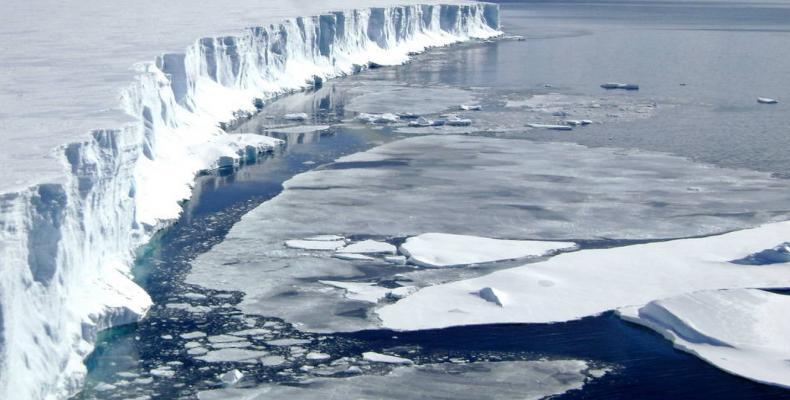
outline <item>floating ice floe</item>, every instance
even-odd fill
[[[390,113],[379,114],[359,113],[355,118],[355,120],[360,122],[372,124],[383,124],[396,123],[401,119],[397,115]]]
[[[465,364],[445,363],[414,366],[396,366],[386,375],[358,375],[341,378],[314,378],[297,385],[283,385],[269,383],[253,388],[236,389],[230,388],[199,392],[199,400],[265,400],[269,399],[326,400],[329,393],[333,399],[421,400],[429,399],[479,400],[491,398],[493,392],[501,399],[518,399],[537,400],[581,388],[588,382],[605,374],[606,369],[596,369],[586,362],[577,360],[543,360],[539,361],[493,362],[478,362]],[[361,373],[358,367],[350,367],[348,373]]]
[[[325,353],[315,352],[310,352],[306,354],[305,358],[309,360],[317,361],[329,359],[330,355]]]
[[[311,340],[306,339],[288,338],[279,339],[272,340],[265,342],[269,345],[274,346],[292,346],[306,344],[311,343]]]
[[[494,239],[482,237],[441,233],[427,233],[408,238],[400,247],[400,251],[409,258],[410,263],[427,267],[449,267],[498,261],[541,256],[564,250],[571,250],[577,246],[572,242],[560,242]]]
[[[443,124],[443,122],[439,122],[425,118],[426,117],[420,117],[414,121],[410,121],[407,126],[414,127],[426,127],[439,126]]]
[[[757,102],[763,104],[777,104],[778,102],[778,100],[770,98],[765,98],[761,97],[757,99]]]
[[[348,261],[371,261],[375,260],[375,258],[362,254],[337,252],[332,255],[335,258]]]
[[[642,325],[654,330],[673,342],[675,347],[692,354],[725,371],[748,379],[767,384],[790,388],[790,311],[790,296],[753,289],[735,289],[731,290],[704,291],[653,301],[642,307],[628,307],[619,310],[619,315],[626,320]]]
[[[290,121],[304,121],[308,119],[309,118],[308,114],[304,113],[291,113],[283,115],[283,119]]]
[[[317,250],[330,251],[339,249],[345,246],[346,244],[345,240],[289,240],[285,242],[285,246],[291,248],[297,249],[312,250]]]
[[[348,245],[338,250],[337,253],[346,253],[369,254],[387,254],[392,255],[396,254],[397,250],[395,246],[386,242],[371,240],[366,240]]]
[[[207,142],[196,146],[192,148],[194,156],[204,161],[202,165],[209,165],[209,169],[232,167],[236,166],[243,162],[256,160],[260,155],[271,152],[274,148],[283,144],[281,140],[267,136],[251,133],[220,134],[213,137]]]
[[[473,123],[471,119],[461,118],[455,115],[448,115],[444,120],[444,124],[449,126],[458,127],[469,126]]]
[[[424,288],[396,303],[384,306],[376,311],[385,328],[409,330],[438,328],[460,325],[500,323],[543,323],[573,320],[626,306],[641,305],[660,299],[700,290],[755,287],[772,288],[790,287],[790,263],[763,266],[741,265],[730,262],[765,248],[778,237],[790,237],[790,222],[781,222],[715,236],[641,244],[607,249],[592,249],[558,255],[546,261],[498,271],[485,276]],[[486,287],[495,288],[507,296],[507,307],[494,307],[468,294]]]
[[[480,111],[482,110],[482,106],[478,105],[461,105],[459,108],[464,111]]]
[[[528,123],[527,126],[531,128],[542,129],[556,130],[569,131],[573,129],[573,127],[568,125],[549,124],[535,123]]]
[[[221,382],[226,385],[230,386],[235,384],[239,382],[244,376],[242,372],[237,369],[232,370],[227,372],[223,374],[219,377]]]
[[[190,339],[194,339],[206,337],[207,335],[206,333],[199,331],[195,331],[193,332],[185,333],[180,335],[181,338],[189,340]]]
[[[379,363],[393,364],[408,365],[412,365],[413,361],[405,358],[373,352],[363,352],[362,358],[367,361]]]
[[[583,120],[566,120],[565,123],[570,126],[582,126],[592,124],[592,120],[585,119]]]
[[[639,85],[635,84],[627,83],[613,83],[609,82],[611,83],[606,83],[601,85],[600,84],[601,88],[608,89],[612,89],[633,90],[639,90]]]

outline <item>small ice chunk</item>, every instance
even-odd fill
[[[308,119],[308,114],[304,113],[288,113],[290,114],[286,114],[282,117],[286,120],[293,121],[304,121]]]
[[[297,249],[312,250],[320,250],[327,251],[336,250],[342,247],[346,244],[344,240],[329,241],[323,240],[289,240],[285,242],[286,247]]]
[[[240,340],[237,336],[226,335],[222,334],[224,335],[220,335],[210,336],[209,335],[208,340],[213,343],[223,343],[239,341]]]
[[[573,129],[573,127],[572,126],[564,125],[550,124],[534,123],[530,123],[526,125],[531,128],[541,129],[558,130],[569,131]]]
[[[159,337],[165,340],[172,340],[173,338],[173,336],[171,335],[165,334],[167,335],[163,335]]]
[[[339,250],[338,253],[346,253],[369,254],[389,254],[393,255],[396,254],[396,247],[389,243],[372,240],[366,240],[351,244]]]
[[[407,263],[407,259],[405,256],[395,255],[389,255],[384,257],[385,261],[391,264],[400,265],[404,265]]]
[[[330,355],[325,353],[315,352],[310,352],[306,355],[306,359],[311,360],[325,360],[330,358]]]
[[[364,352],[363,355],[363,359],[371,362],[392,364],[407,365],[412,365],[413,361],[405,358],[383,354],[375,352]]]
[[[445,124],[449,126],[470,126],[473,122],[469,119],[467,119],[461,118],[455,115],[449,115],[445,120]]]
[[[153,369],[149,371],[150,375],[157,377],[169,378],[175,375],[175,371],[174,371],[168,367],[162,367],[154,369]]]
[[[482,110],[482,106],[480,105],[461,105],[460,108],[461,110],[468,111],[478,111]]]
[[[242,372],[237,369],[232,370],[227,372],[221,375],[220,379],[225,385],[230,386],[235,384],[241,380],[245,376]]]
[[[777,104],[778,102],[778,100],[771,98],[767,98],[761,97],[757,99],[757,102],[763,104]]]
[[[189,340],[190,339],[194,339],[206,337],[207,335],[206,333],[199,331],[195,331],[193,332],[186,333],[180,335],[181,338]]]
[[[370,261],[375,260],[375,258],[368,256],[360,254],[354,253],[342,253],[338,252],[333,255],[333,257],[344,260],[351,261]]]
[[[311,340],[303,339],[289,338],[280,339],[272,340],[265,342],[269,345],[274,346],[290,346],[303,344],[307,344],[311,343]]]
[[[600,85],[602,88],[610,90],[612,89],[633,90],[639,90],[639,85],[630,83],[621,83],[609,82],[611,83],[607,83]]]
[[[398,122],[400,118],[396,115],[391,113],[378,114],[360,113],[354,118],[358,121],[366,123],[375,124],[382,124],[393,123]]]
[[[476,294],[483,299],[489,302],[494,303],[502,308],[504,306],[504,302],[505,294],[498,290],[490,287],[486,287],[481,289]]]
[[[249,336],[262,335],[266,334],[271,333],[271,330],[262,328],[251,328],[253,329],[249,329],[233,332],[228,333],[229,335],[238,336]]]
[[[93,387],[94,392],[95,391],[102,392],[104,391],[115,390],[117,387],[114,385],[102,382]]]
[[[260,360],[261,364],[265,366],[277,366],[282,364],[285,362],[285,358],[281,356],[275,355],[274,356],[270,356],[262,357]]]
[[[435,121],[428,119],[424,117],[419,117],[418,119],[414,121],[410,121],[408,125],[411,127],[427,127],[436,126],[437,124]]]

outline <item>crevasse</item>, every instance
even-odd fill
[[[68,174],[65,182],[35,186],[24,192],[0,195],[0,399],[63,399],[78,391],[86,373],[83,359],[92,349],[98,330],[139,320],[152,304],[147,294],[128,278],[134,249],[147,241],[156,230],[180,214],[179,201],[188,197],[196,171],[213,167],[217,160],[216,138],[225,134],[217,127],[220,122],[233,120],[236,111],[254,111],[253,101],[306,87],[316,76],[325,79],[355,72],[370,62],[387,65],[405,63],[410,53],[473,38],[488,38],[499,34],[499,8],[494,4],[472,3],[467,4],[402,6],[333,12],[318,16],[293,18],[276,25],[248,28],[239,35],[198,39],[182,53],[163,54],[153,62],[137,64],[135,81],[122,93],[122,106],[137,122],[118,129],[93,131],[89,140],[56,149]]]

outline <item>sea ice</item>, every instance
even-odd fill
[[[344,240],[329,241],[325,240],[289,240],[284,243],[288,248],[311,250],[323,250],[327,251],[336,250],[342,248],[346,244]]]
[[[483,362],[463,364],[445,363],[414,366],[397,366],[385,375],[358,375],[342,378],[316,378],[305,381],[298,385],[281,385],[270,383],[254,388],[203,391],[198,394],[199,400],[263,400],[267,399],[326,400],[328,394],[338,399],[420,400],[427,399],[477,400],[492,398],[492,393],[496,393],[496,398],[504,400],[537,400],[582,388],[592,377],[593,368],[586,362],[575,360],[547,360],[543,361]]]
[[[447,87],[420,87],[393,85],[389,86],[378,83],[374,86],[355,89],[350,93],[355,96],[346,105],[347,110],[361,113],[374,114],[406,114],[410,117],[441,112],[456,107],[458,100],[473,101],[473,93],[467,90]]]
[[[655,300],[701,290],[756,287],[775,288],[790,287],[790,263],[759,267],[735,264],[730,262],[764,248],[778,237],[790,237],[790,222],[781,222],[715,236],[641,244],[605,249],[592,249],[558,255],[546,261],[498,271],[481,277],[424,288],[394,304],[384,306],[376,311],[384,327],[405,330],[429,329],[460,325],[502,323],[543,323],[568,321],[631,305],[642,305]],[[468,294],[486,287],[495,288],[508,297],[506,307],[497,307]]]
[[[373,352],[366,352],[362,355],[364,360],[377,363],[395,364],[408,365],[412,365],[413,361],[405,358]]]
[[[418,265],[428,267],[448,267],[490,262],[529,257],[536,257],[564,250],[574,249],[576,245],[571,242],[552,242],[494,239],[474,236],[439,233],[427,233],[408,238],[400,247],[400,251],[409,258],[409,262]]]
[[[630,307],[619,310],[619,315],[626,320],[642,325],[654,330],[673,342],[675,347],[692,354],[727,372],[762,383],[790,388],[790,318],[790,296],[752,289],[734,289],[715,291],[701,291],[653,301],[642,307]]]
[[[370,261],[375,260],[375,258],[361,254],[351,253],[336,252],[332,257],[343,260],[352,261]]]
[[[331,127],[328,125],[298,125],[296,126],[282,127],[276,128],[272,128],[268,131],[274,134],[286,134],[284,135],[293,134],[308,133],[328,131]]]
[[[285,339],[280,339],[272,340],[265,342],[269,345],[274,346],[291,346],[303,344],[307,344],[311,342],[311,340],[303,339],[287,338],[283,338]]]
[[[345,297],[352,300],[362,301],[377,304],[379,301],[388,297],[395,298],[402,298],[416,291],[416,287],[404,286],[396,288],[388,288],[376,285],[375,283],[363,282],[343,282],[322,280],[321,283],[347,291]]]
[[[677,157],[649,152],[592,148],[571,144],[470,136],[433,136],[407,138],[337,160],[326,168],[301,174],[286,182],[282,193],[246,214],[229,232],[225,240],[193,261],[187,282],[213,289],[241,291],[246,294],[238,306],[244,313],[275,316],[293,323],[302,331],[345,331],[376,328],[376,319],[364,319],[377,304],[350,300],[344,291],[330,289],[319,281],[370,282],[383,279],[412,280],[407,285],[419,287],[479,276],[501,266],[473,268],[401,269],[382,261],[375,280],[365,268],[377,261],[351,262],[332,258],[332,252],[307,252],[283,247],[285,240],[310,237],[323,232],[342,232],[347,236],[404,238],[432,231],[492,238],[553,241],[614,239],[661,239],[714,234],[789,218],[790,193],[785,182],[765,173],[710,167]],[[459,292],[459,297],[489,309],[500,308],[471,294],[487,286],[502,290],[514,302],[509,289],[496,283],[475,284]],[[776,238],[737,257],[742,257],[777,245]],[[510,303],[499,311],[515,307]]]
[[[308,114],[304,113],[292,113],[288,114],[284,114],[283,119],[291,121],[304,121],[308,119],[309,118]]]
[[[396,254],[396,247],[389,243],[372,240],[364,240],[364,241],[353,243],[336,251],[340,253],[374,254],[387,254],[392,255]]]

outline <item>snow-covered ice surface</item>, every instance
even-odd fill
[[[701,290],[756,287],[773,288],[790,287],[790,264],[778,264],[763,266],[740,265],[729,262],[770,246],[778,238],[790,236],[790,222],[781,222],[715,236],[641,244],[605,249],[590,249],[556,256],[546,261],[498,271],[482,277],[425,288],[394,304],[381,307],[376,312],[385,327],[406,330],[438,328],[459,325],[501,323],[542,323],[568,321],[598,314],[623,307],[643,305],[655,300]],[[487,287],[493,288],[507,296],[508,303],[501,307],[469,294]]]
[[[399,287],[420,287],[476,277],[517,264],[504,262],[472,268],[440,268],[435,270],[390,264],[384,259],[349,261],[333,258],[331,251],[306,253],[283,245],[290,239],[337,233],[358,243],[370,239],[399,245],[405,239],[431,231],[512,240],[542,239],[584,242],[602,238],[633,239],[658,239],[719,233],[783,218],[789,196],[784,182],[763,173],[717,168],[662,154],[473,136],[424,136],[401,140],[341,159],[287,181],[283,193],[246,214],[217,246],[196,258],[186,282],[213,289],[241,291],[246,294],[239,306],[245,313],[283,317],[301,329],[320,331],[347,331],[376,327],[379,323],[371,311],[379,305],[368,300],[391,301],[386,291]],[[505,292],[513,303],[520,303],[498,284],[479,284],[457,292],[464,301],[500,308],[474,294],[487,286]],[[320,281],[352,283],[355,290],[346,290]],[[544,249],[561,249],[556,243],[533,244]],[[761,243],[760,250],[776,245]],[[522,252],[515,256],[543,254]]]
[[[576,244],[568,242],[522,241],[493,239],[473,236],[438,233],[428,233],[408,238],[400,248],[403,253],[408,256],[410,261],[420,266],[433,267],[440,267],[457,266],[530,257],[537,257],[561,250],[573,249]]]
[[[340,378],[316,378],[297,385],[266,384],[252,389],[224,389],[199,392],[199,400],[259,400],[275,398],[285,398],[297,400],[326,399],[391,399],[395,400],[451,398],[461,400],[475,400],[489,398],[495,393],[497,399],[535,400],[581,388],[589,381],[594,380],[592,367],[586,362],[577,360],[547,360],[543,361],[487,362],[464,364],[447,363],[397,367],[384,375],[369,375]]]
[[[64,397],[77,391],[86,370],[81,359],[91,351],[95,330],[140,319],[150,305],[150,299],[126,277],[134,248],[145,242],[156,229],[180,213],[179,201],[188,197],[196,171],[235,164],[275,142],[243,135],[227,136],[217,126],[243,118],[256,109],[254,99],[263,99],[308,86],[310,82],[354,72],[370,61],[386,66],[406,62],[409,54],[434,46],[498,34],[498,6],[485,4],[419,5],[394,6],[387,0],[307,3],[242,1],[230,7],[221,2],[202,3],[200,7],[183,0],[161,4],[145,0],[121,5],[112,2],[84,4],[85,10],[46,0],[36,0],[8,6],[0,16],[0,37],[14,39],[2,40],[3,73],[0,77],[0,136],[7,145],[0,158],[8,178],[0,184],[0,290],[3,320],[0,398],[12,391],[16,398]]]
[[[723,370],[758,382],[790,388],[790,318],[790,296],[753,289],[733,289],[729,290],[695,292],[653,301],[642,307],[629,307],[618,310],[618,314],[624,319],[647,327],[654,330],[673,342],[676,348],[693,354]]]

